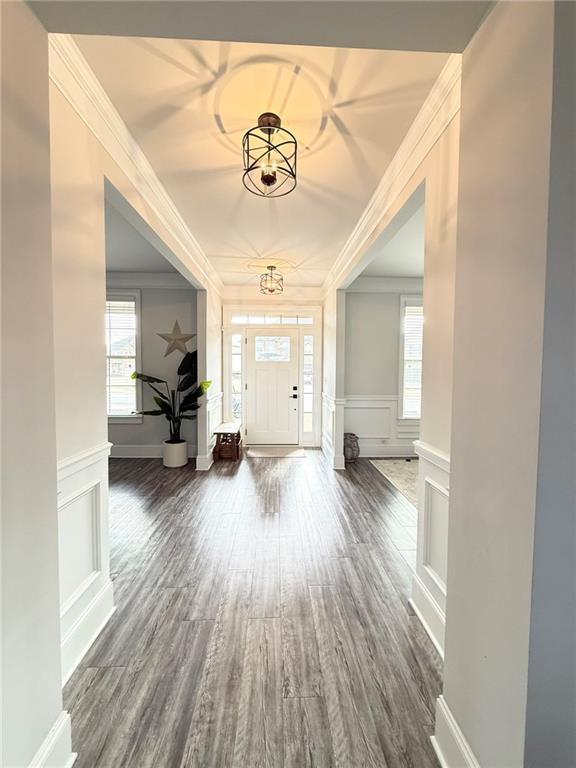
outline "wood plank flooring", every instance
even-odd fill
[[[305,459],[246,459],[238,464],[220,462],[208,473],[163,468],[159,460],[113,459],[110,465],[111,511],[111,559],[117,610],[65,688],[65,707],[70,710],[78,768],[344,768],[385,767],[438,768],[430,742],[435,698],[441,690],[441,661],[408,604],[412,571],[396,545],[415,524],[415,511],[366,459],[342,473],[333,472],[318,451],[308,451]]]

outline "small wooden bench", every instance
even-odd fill
[[[216,444],[213,453],[214,462],[223,459],[228,459],[236,461],[240,459],[242,451],[241,426],[241,421],[234,421],[220,424],[218,428],[213,433],[216,437]]]

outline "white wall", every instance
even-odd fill
[[[176,371],[183,355],[177,351],[164,358],[167,343],[156,334],[171,332],[174,322],[178,322],[183,333],[197,333],[196,290],[191,287],[187,289],[179,289],[155,287],[141,287],[137,278],[130,286],[141,291],[141,370],[176,384]],[[141,423],[124,424],[110,420],[108,430],[109,441],[113,443],[112,456],[161,456],[162,444],[168,437],[168,424],[163,417],[144,416]],[[183,421],[182,435],[189,445],[189,454],[196,456],[197,440],[197,421]],[[143,409],[154,409],[153,393],[147,385],[142,385]],[[107,285],[111,289],[118,285],[114,278],[114,272],[107,275]],[[196,349],[198,339],[193,339],[188,344],[189,351]],[[126,279],[122,279],[123,287],[126,288]]]
[[[496,768],[523,766],[525,725],[541,383],[551,107],[553,3],[497,3],[463,56],[454,356],[447,612],[443,699],[437,712],[436,739],[449,765],[472,765],[463,755],[461,733],[480,765]]]
[[[2,319],[2,445],[1,449],[2,507],[1,583],[2,587],[1,647],[2,653],[1,683],[2,739],[0,763],[7,768],[28,767],[35,755],[47,765],[62,768],[71,760],[69,718],[62,710],[60,656],[56,452],[50,228],[50,184],[47,35],[24,2],[2,3],[2,262],[1,285]]]
[[[63,460],[105,443],[107,438],[106,393],[106,353],[103,314],[105,306],[105,246],[104,185],[101,167],[101,148],[53,85],[50,90],[52,195],[54,284],[54,314],[57,438],[58,460]]]
[[[198,441],[197,469],[208,470],[213,462],[212,452],[215,444],[214,431],[222,421],[223,415],[222,366],[222,299],[212,288],[198,292],[197,299],[198,339],[198,367],[200,380],[207,380],[212,382],[205,398],[203,406],[198,412],[197,427]]]
[[[425,175],[425,247],[424,270],[424,323],[422,380],[423,384],[420,440],[437,453],[449,456],[451,452],[450,442],[452,409],[453,350],[455,321],[454,313],[457,237],[460,117],[456,114],[426,159],[421,170]],[[461,83],[456,83],[455,90],[459,90]]]
[[[403,420],[399,410],[399,369],[401,313],[401,296],[422,294],[422,279],[402,279],[403,291],[386,290],[366,292],[357,289],[354,283],[346,293],[345,373],[345,398],[344,431],[358,434],[361,456],[414,456],[413,441],[419,437],[419,420]]]
[[[322,449],[334,468],[339,470],[344,468],[343,446],[345,397],[344,396],[345,362],[345,327],[346,295],[344,291],[331,288],[326,295],[323,307],[323,344],[322,401]]]

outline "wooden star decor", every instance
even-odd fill
[[[171,333],[158,333],[157,335],[159,336],[168,343],[164,356],[165,357],[177,350],[185,354],[187,353],[186,343],[194,338],[195,334],[182,334],[178,321],[174,323],[173,329]]]

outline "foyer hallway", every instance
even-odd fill
[[[394,543],[415,520],[415,512],[366,459],[350,466],[346,473],[334,473],[318,451],[306,451],[306,459],[253,459],[215,465],[209,473],[197,473],[190,467],[166,471],[157,460],[112,459],[111,464],[111,555],[117,610],[65,688],[65,706],[71,711],[74,747],[80,768],[138,768],[291,766],[377,766],[426,768],[438,765],[431,744],[434,699],[440,692],[440,660],[408,603],[412,571]]]

